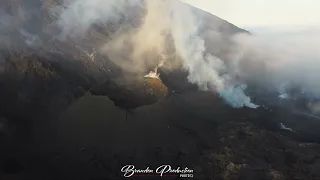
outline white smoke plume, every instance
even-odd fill
[[[197,84],[201,90],[208,91],[215,91],[228,103],[235,107],[241,107],[245,106],[253,108],[257,107],[245,93],[246,85],[234,83],[232,75],[227,73],[224,61],[207,51],[203,37],[199,33],[199,19],[193,13],[186,4],[176,0],[172,1],[154,1],[150,0],[145,2],[146,13],[139,28],[127,28],[119,29],[112,38],[102,49],[116,63],[121,66],[134,72],[147,70],[150,66],[154,66],[163,60],[161,55],[166,54],[166,38],[171,34],[174,44],[175,53],[181,58],[183,67],[189,72],[188,80],[192,83]],[[111,0],[107,1],[97,0],[92,1],[74,0],[67,6],[68,8],[62,13],[60,23],[67,34],[83,34],[93,24],[117,19],[123,14],[125,1],[115,1]]]
[[[246,85],[242,84],[233,84],[231,75],[227,73],[223,73],[226,71],[226,66],[222,60],[212,54],[206,53],[205,40],[198,34],[199,20],[192,13],[189,7],[179,2],[173,2],[172,17],[171,30],[174,40],[177,53],[182,56],[184,68],[186,68],[189,72],[188,80],[192,83],[196,83],[200,89],[215,91],[225,100],[234,107],[241,107],[246,106],[252,108],[259,107],[252,103],[250,99],[245,93]]]

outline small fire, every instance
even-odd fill
[[[158,68],[162,66],[163,66],[164,62],[163,59],[159,64],[154,70],[149,72],[148,74],[143,77],[146,77],[160,79],[160,73],[158,73]]]
[[[143,77],[155,78],[160,79],[160,75],[157,71],[158,68],[155,68],[154,71],[150,71],[149,74],[148,74]]]

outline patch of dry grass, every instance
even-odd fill
[[[162,97],[166,96],[168,92],[168,88],[163,84],[161,80],[155,78],[151,78],[147,77],[146,76],[144,84],[146,89],[146,92],[150,94],[158,96],[162,96]]]

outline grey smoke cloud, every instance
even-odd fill
[[[142,1],[136,0],[89,0],[91,1],[83,0],[64,0],[63,5],[61,10],[60,17],[57,23],[62,30],[62,34],[65,38],[65,36],[71,36],[75,37],[84,36],[89,29],[92,25],[97,23],[104,24],[108,22],[117,22],[121,18],[127,13],[128,8],[141,2]]]

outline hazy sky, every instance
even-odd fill
[[[209,12],[238,26],[243,27],[277,26],[315,26],[320,25],[320,0],[182,0],[188,3],[199,8]]]

